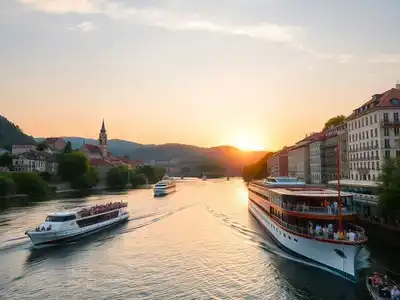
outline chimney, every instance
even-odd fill
[[[395,86],[396,89],[400,90],[400,84],[398,80],[397,83]]]

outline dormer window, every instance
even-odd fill
[[[394,98],[390,100],[391,104],[395,105],[399,105],[400,103],[399,99],[395,98]]]

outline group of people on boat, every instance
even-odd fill
[[[52,227],[50,223],[49,226],[45,227],[46,226],[39,226],[35,228],[36,233],[37,232],[44,231],[50,231]]]
[[[383,276],[376,272],[374,272],[368,279],[368,283],[373,289],[377,291],[379,297],[383,298],[384,299],[396,300],[400,300],[400,291],[396,285],[390,283],[386,275]]]
[[[335,230],[333,224],[324,225],[322,226],[318,224],[314,226],[312,222],[309,222],[309,234],[315,237],[321,237],[326,239],[343,240],[347,240],[353,242],[359,240],[363,240],[365,237],[365,233],[361,231],[351,230],[351,229],[340,232],[337,230]]]
[[[283,208],[296,211],[303,212],[314,212],[321,213],[334,214],[338,214],[338,203],[335,199],[335,201],[329,201],[325,200],[321,202],[320,206],[309,206],[305,201],[302,203],[291,204],[289,203],[283,202]],[[342,204],[341,207],[343,212],[347,212],[347,208],[346,206]]]
[[[85,208],[81,209],[78,213],[81,217],[87,217],[89,216],[98,214],[113,210],[119,209],[125,207],[127,207],[127,203],[121,201],[119,202],[112,202],[104,204],[98,205],[93,206],[89,208]]]

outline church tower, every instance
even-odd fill
[[[107,133],[105,128],[104,119],[103,120],[101,130],[100,130],[98,142],[99,142],[99,147],[101,151],[103,157],[107,157],[108,151],[107,152],[108,144],[107,137]]]

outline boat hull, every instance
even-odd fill
[[[356,262],[356,258],[362,247],[361,245],[355,245],[334,243],[324,242],[314,238],[309,238],[297,235],[287,231],[266,214],[249,198],[249,203],[248,205],[249,211],[259,222],[267,232],[281,248],[290,253],[312,261],[347,279],[354,282],[357,280],[355,262]]]
[[[71,241],[76,240],[83,236],[97,232],[110,227],[119,223],[127,221],[129,217],[129,214],[124,214],[113,219],[102,222],[85,227],[60,231],[49,231],[41,232],[43,231],[36,232],[34,231],[26,233],[29,237],[33,245],[37,246],[58,244]]]
[[[159,189],[154,189],[154,197],[160,197],[165,196],[176,191],[176,189],[174,186],[173,188]]]

